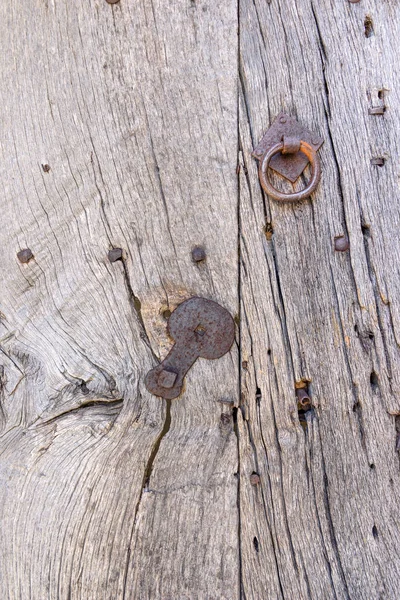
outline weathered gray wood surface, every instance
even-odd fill
[[[74,600],[311,599],[398,600],[400,585],[399,530],[399,459],[396,450],[396,416],[400,414],[399,385],[399,180],[399,2],[382,2],[243,0],[122,1],[111,6],[102,0],[21,1],[0,6],[1,75],[1,263],[0,524],[0,598],[15,600]],[[194,294],[217,300],[237,318],[237,344],[219,361],[198,360],[187,376],[185,395],[169,404],[148,394],[143,383],[145,374],[170,348],[164,313]],[[279,205],[262,195],[251,150],[270,122],[283,109],[326,138],[320,153],[324,178],[312,199],[297,205]],[[294,388],[307,384],[314,408],[300,424]],[[205,245],[208,260],[196,266],[190,256],[195,244]],[[349,235],[350,252],[334,252],[334,237]],[[124,249],[124,260],[110,263],[106,255],[112,246]],[[15,254],[29,246],[35,259],[21,265]],[[369,116],[368,108],[385,103],[384,116]],[[382,168],[369,163],[377,155],[386,159]],[[251,485],[251,473],[259,473],[260,483]]]

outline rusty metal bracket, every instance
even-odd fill
[[[323,143],[323,139],[303,126],[293,117],[282,112],[277,117],[254,150],[252,154],[259,162],[259,173],[260,181],[266,193],[278,200],[285,201],[293,201],[302,199],[309,196],[318,184],[321,173],[320,163],[316,153]],[[267,171],[269,167],[293,183],[300,177],[309,162],[311,163],[312,173],[311,179],[304,191],[286,194],[275,189],[268,180]]]
[[[173,399],[180,395],[182,390],[184,377],[198,357],[209,359],[216,359],[222,357],[230,348],[234,340],[235,325],[229,312],[217,303],[210,300],[198,297],[193,297],[179,305],[170,315],[167,326],[168,332],[175,341],[174,345],[166,358],[146,375],[145,384],[148,391],[153,394],[168,399]]]

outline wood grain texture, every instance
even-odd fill
[[[309,598],[396,599],[399,594],[399,460],[396,451],[395,415],[399,412],[399,358],[398,333],[400,240],[396,232],[399,220],[399,160],[396,139],[399,130],[398,47],[399,21],[395,17],[397,3],[297,2],[254,2],[241,2],[240,21],[241,94],[240,111],[241,183],[240,187],[241,277],[241,354],[246,368],[242,370],[242,409],[239,415],[243,589],[245,598]],[[274,116],[283,110],[293,115],[326,139],[320,153],[323,171],[322,183],[312,199],[297,205],[282,205],[262,196],[251,151]],[[307,385],[315,409],[306,414],[305,432],[299,422],[294,386]],[[347,234],[351,250],[343,253],[334,251],[334,237]],[[370,116],[368,108],[386,103],[384,116]],[[372,166],[370,160],[378,155],[387,158],[383,167]],[[260,484],[252,487],[249,477],[253,470],[260,474]]]
[[[397,133],[400,129],[398,2],[254,0],[124,0],[112,5],[103,0],[25,0],[0,7],[1,74],[0,167],[1,241],[0,394],[0,597],[9,600],[322,600],[398,600],[400,583],[399,534],[399,459],[395,444],[400,429],[399,156]],[[193,294],[213,299],[229,310],[239,325],[235,347],[219,361],[198,360],[188,373],[183,397],[167,403],[147,393],[143,377],[170,349],[165,313]],[[283,109],[323,136],[321,184],[311,200],[283,206],[263,195],[251,152],[272,120]],[[295,389],[302,387],[310,393],[313,409],[299,414]],[[190,253],[195,245],[205,246],[207,260],[194,264]],[[336,253],[333,239],[348,235],[351,250]],[[21,248],[31,248],[34,258],[24,265],[16,257]],[[109,262],[108,250],[123,249],[123,260]],[[369,116],[368,108],[385,106],[384,116]],[[381,167],[370,164],[377,156],[386,159]]]
[[[231,422],[221,427],[221,413],[231,410],[218,400],[235,400],[238,395],[237,350],[218,361],[198,361],[187,378],[185,397],[171,408],[144,389],[143,378],[171,346],[163,313],[194,294],[217,300],[234,315],[238,313],[237,206],[237,63],[236,4],[221,2],[196,6],[190,2],[121,2],[114,6],[95,0],[86,2],[26,2],[1,8],[2,80],[1,180],[2,184],[2,355],[4,359],[1,454],[1,598],[45,599],[214,598],[235,598],[238,594],[237,442]],[[198,266],[191,260],[191,248],[203,243],[209,257]],[[106,255],[111,247],[122,247],[125,259],[111,264]],[[15,253],[29,246],[35,259],[20,265]]]

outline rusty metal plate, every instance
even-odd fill
[[[297,138],[308,143],[317,151],[323,145],[323,138],[313,133],[299,123],[296,118],[281,112],[275,119],[270,127],[254,150],[252,154],[257,160],[261,160],[265,153],[274,145],[281,142],[284,136],[292,138]],[[269,161],[269,167],[293,183],[294,183],[303,172],[309,161],[307,157],[301,152],[293,154],[277,154]]]
[[[146,388],[153,394],[168,399],[173,399],[180,395],[182,390],[184,377],[197,358],[216,359],[222,357],[232,346],[235,331],[234,322],[229,312],[217,303],[210,300],[198,297],[193,297],[179,305],[172,313],[168,321],[168,333],[176,342],[165,359],[148,373],[145,379]]]

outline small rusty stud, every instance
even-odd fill
[[[191,254],[192,254],[192,258],[194,262],[200,262],[206,259],[206,253],[203,247],[199,246],[195,246],[197,247],[194,247]]]
[[[47,173],[48,172],[52,169],[51,168],[49,164],[42,164],[42,167],[43,171]]]
[[[109,249],[108,255],[109,261],[112,263],[122,259],[122,256],[123,252],[121,248],[114,248],[110,250]]]
[[[174,372],[166,370],[162,370],[158,377],[158,384],[163,387],[167,389],[171,389],[174,385],[177,378],[177,374]]]
[[[382,157],[374,157],[376,158],[372,158],[370,162],[371,162],[371,165],[382,166],[384,165],[385,161],[386,160]]]
[[[29,248],[27,248],[18,252],[17,255],[18,260],[22,263],[28,263],[34,256],[32,252]]]
[[[335,251],[342,252],[344,252],[348,250],[350,246],[349,240],[347,236],[343,235],[335,238],[334,243]]]
[[[378,107],[373,107],[368,110],[369,115],[383,115],[385,112],[385,106],[380,106]]]
[[[259,484],[260,482],[260,477],[258,473],[253,472],[250,477],[250,481],[251,485],[255,486]]]
[[[304,388],[299,388],[297,389],[296,390],[296,394],[298,402],[302,408],[307,408],[311,407],[311,401],[309,396],[307,392]]]

